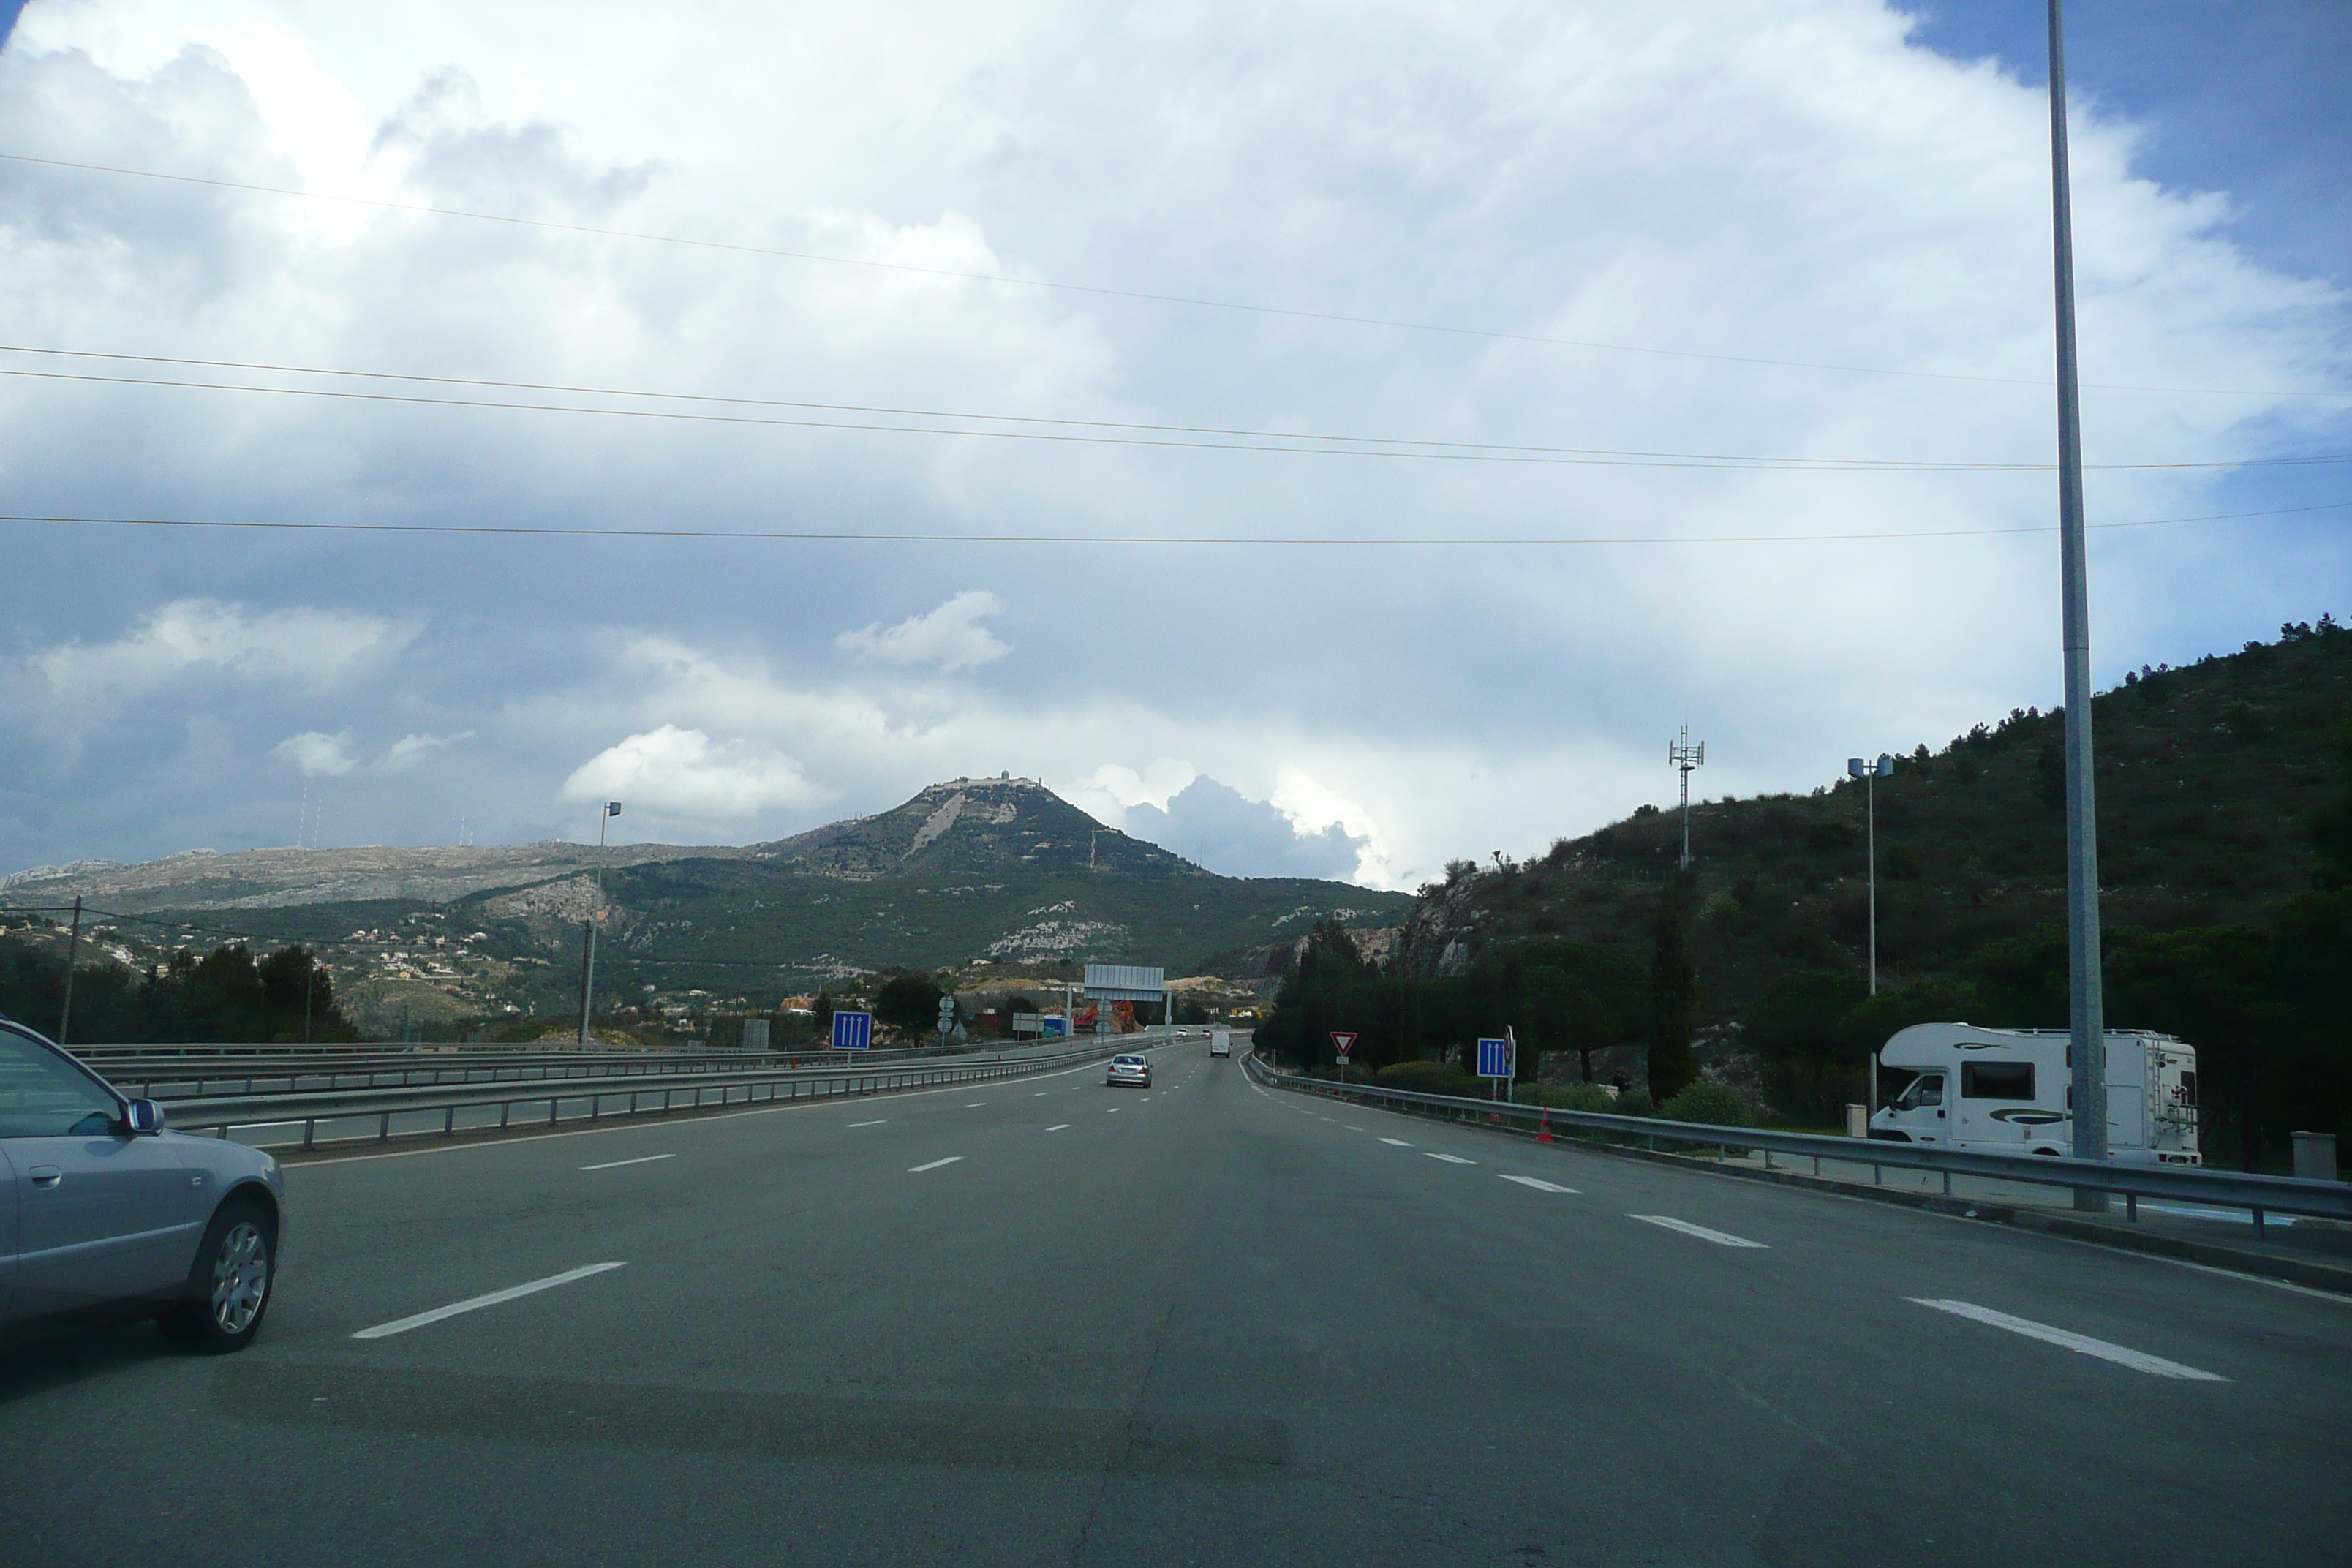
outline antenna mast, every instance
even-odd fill
[[[1688,726],[1685,724],[1676,742],[1669,744],[1669,763],[1676,768],[1680,776],[1680,807],[1682,821],[1682,837],[1678,870],[1687,870],[1692,864],[1689,826],[1690,795],[1689,780],[1692,770],[1705,764],[1705,744],[1703,741],[1695,746],[1689,742]]]

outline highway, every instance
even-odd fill
[[[1098,1065],[1049,1077],[294,1164],[287,1270],[260,1341],[240,1357],[193,1360],[135,1324],[0,1352],[0,1565],[455,1563],[2241,1564],[2340,1563],[2352,1534],[2352,1300],[2008,1228],[1330,1104],[1264,1089],[1192,1042],[1157,1052],[1153,1090],[1106,1089]]]

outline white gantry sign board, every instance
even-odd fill
[[[1116,965],[1088,963],[1085,967],[1084,994],[1090,1001],[1162,1002],[1166,988],[1164,967]]]

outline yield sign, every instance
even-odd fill
[[[1343,1060],[1349,1056],[1353,1043],[1359,1037],[1356,1032],[1331,1031],[1329,1037],[1335,1047],[1336,1055]]]

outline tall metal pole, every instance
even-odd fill
[[[2063,0],[2049,0],[2048,25],[2052,142],[2064,687],[2070,1008],[2074,1156],[2103,1163],[2107,1156],[2106,1113],[2087,590],[2062,14]],[[2074,1193],[2075,1208],[2104,1213],[2109,1205],[2105,1194],[2079,1188]]]
[[[59,1045],[68,1045],[71,1010],[76,971],[78,966],[79,930],[83,910],[83,900],[77,896],[73,909],[68,967],[61,1014],[57,1039]]]
[[[591,1043],[591,1027],[595,938],[595,918],[601,911],[601,874],[606,837],[606,826],[611,814],[608,804],[599,803],[599,854],[593,872],[598,906],[584,922],[582,1004],[578,1040],[583,1047]]]
[[[1874,998],[1878,988],[1876,949],[1874,827],[1874,784],[1876,773],[1874,769],[1865,775],[1866,794],[1866,837],[1868,909],[1868,994]]]

